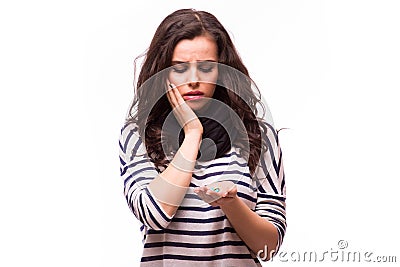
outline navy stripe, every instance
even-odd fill
[[[283,240],[284,234],[280,228],[278,228],[278,233],[279,239],[278,237],[279,244],[281,244]]]
[[[222,221],[224,221],[226,218],[225,214],[224,216],[222,216],[211,218],[204,218],[200,219],[192,218],[179,218],[175,217],[171,220],[174,222],[191,223],[212,223]]]
[[[278,220],[277,220],[273,217],[263,214],[264,215],[259,215],[263,218],[266,218],[272,223],[276,226],[280,228],[284,231],[285,228],[286,230],[286,225]]]
[[[278,232],[279,237],[278,238],[280,242],[282,242],[282,238],[284,234],[285,231],[281,226],[274,224]]]
[[[285,206],[282,205],[282,204],[266,200],[261,200],[263,201],[260,201],[256,204],[261,205],[269,205],[276,206],[284,210],[286,209]]]
[[[230,152],[232,153],[225,154],[225,155],[220,158],[223,158],[230,157],[234,155],[241,158],[241,157],[242,156],[235,151]]]
[[[129,175],[124,181],[124,185],[126,186],[127,181],[138,174],[142,172],[150,170],[154,170],[155,172],[154,168],[150,167],[145,167],[147,168],[143,168],[136,171]],[[156,175],[158,174],[157,172]]]
[[[199,179],[203,179],[219,175],[237,174],[243,175],[243,176],[251,178],[250,174],[249,173],[245,173],[237,170],[229,170],[231,171],[225,170],[227,171],[222,171],[210,173],[203,175],[199,176],[195,174],[192,175],[193,178]]]
[[[274,193],[278,194],[278,190],[277,190],[275,185],[274,182],[273,182],[271,177],[269,173],[268,173],[266,178],[267,178],[268,181],[270,185],[274,192]]]
[[[139,203],[141,211],[140,213],[142,214],[143,219],[143,223],[147,223],[149,226],[149,223],[146,216],[143,206],[143,196],[144,195],[140,194],[139,199]]]
[[[278,231],[280,236],[284,234],[286,226],[282,226],[282,224],[275,222],[274,224],[276,227]]]
[[[119,141],[119,145],[120,149],[123,153],[125,153],[124,149],[121,143],[121,141]]]
[[[239,163],[239,162],[235,160],[231,162],[216,163],[205,166],[207,165],[204,165],[196,164],[195,167],[196,168],[208,169],[212,167],[221,166],[229,166],[236,165],[242,167],[246,167],[247,165],[247,163]]]
[[[245,187],[249,188],[249,190],[254,192],[257,191],[257,188],[253,187],[251,184],[241,181],[230,180],[233,182],[237,184],[237,185],[241,185]]]
[[[137,206],[132,204],[132,197],[133,191],[128,198],[127,194],[126,196],[126,200],[127,202],[129,207],[136,217],[140,217],[138,218],[140,222],[143,222],[143,219],[139,211],[139,214],[136,213],[138,212],[136,212],[134,207]]]
[[[125,129],[133,123],[127,123],[122,127],[121,131],[121,135]],[[136,129],[137,129],[137,128],[136,127]]]
[[[148,163],[149,161],[148,159],[144,159],[142,160],[136,161],[124,167],[123,173],[120,175],[124,175],[128,169],[136,166],[143,163]]]
[[[159,242],[149,243],[145,244],[144,248],[165,247],[163,246],[170,247],[174,247],[195,248],[213,248],[227,246],[242,246],[246,244],[242,241],[222,241],[224,242],[206,243],[199,243],[201,244],[196,243],[192,243],[172,242]]]
[[[142,143],[140,138],[139,138],[134,146],[132,150],[132,154],[131,155],[130,160],[133,160],[136,155],[137,157],[137,152],[139,147],[141,144]]]
[[[192,188],[200,187],[198,185],[194,184],[191,182],[190,181],[189,187],[194,187]]]
[[[255,176],[255,179],[258,191],[262,193],[266,193],[265,189],[263,188],[263,184],[265,180],[265,178],[263,178]]]
[[[280,216],[284,219],[286,220],[286,218],[285,214],[284,214],[281,212],[275,210],[269,209],[264,209],[264,211],[268,211],[267,212],[275,214]]]
[[[265,160],[261,160],[261,164],[263,171],[266,176],[267,180],[268,178],[269,183],[276,194],[278,193],[278,192],[270,176],[269,170],[268,170],[266,165]],[[271,147],[272,146],[268,143],[269,148],[270,152],[271,159],[273,164],[276,172],[278,174],[280,173],[276,171],[277,169],[277,167],[275,168],[276,164],[273,153]]]
[[[219,207],[215,207],[209,206],[204,208],[202,207],[197,207],[187,206],[183,207],[185,206],[181,206],[177,209],[179,210],[194,211],[199,211],[204,212],[217,209],[221,209]]]
[[[121,157],[119,157],[120,163],[123,167],[126,163]],[[123,175],[122,172],[121,175]],[[125,168],[124,167],[124,169],[125,169]]]
[[[225,253],[225,254],[209,256],[193,256],[181,255],[165,254],[154,256],[142,257],[141,262],[155,261],[159,260],[170,259],[180,260],[191,261],[209,261],[225,259],[253,259],[250,254],[231,254]]]
[[[131,129],[127,136],[125,140],[125,142],[123,146],[123,152],[126,153],[127,147],[129,143],[130,139],[134,133],[133,129],[132,131]]]
[[[130,184],[128,188],[128,192],[129,192],[133,185],[134,185],[142,181],[147,180],[153,180],[153,178],[143,177],[138,177],[137,179],[133,180],[131,184]],[[145,184],[139,185],[137,189],[134,190],[136,190],[147,185],[149,183]]]
[[[263,124],[265,125],[270,129],[273,134],[276,141],[278,144],[277,140],[278,142],[278,135],[275,128],[271,127],[273,126],[266,122]]]
[[[272,162],[273,165],[276,173],[279,173],[279,171],[274,154],[274,150],[272,149],[272,145],[268,137],[269,136],[266,136],[267,142],[267,144],[269,152]],[[268,169],[267,172],[264,170],[267,168],[264,168],[265,164],[265,162],[263,159],[261,162],[263,166],[264,173],[266,173],[268,172]],[[279,144],[275,143],[277,147],[279,146],[277,145]]]
[[[246,199],[254,203],[257,201],[256,198],[254,198],[246,194],[241,192],[237,192],[237,195],[242,198]]]
[[[258,195],[259,198],[264,198],[268,199],[269,198],[278,200],[283,201],[287,200],[286,199],[285,197],[281,196],[274,195],[262,193],[259,192]]]
[[[196,236],[200,236],[215,235],[225,233],[236,233],[236,231],[231,227],[226,227],[222,229],[221,229],[205,231],[205,230],[200,231],[192,230],[181,230],[169,229],[167,228],[163,230],[164,233],[182,235]],[[149,229],[148,234],[159,234],[159,231],[154,231],[156,230]]]
[[[159,229],[163,229],[164,227],[163,228],[153,215],[148,206],[146,206],[148,212],[150,216],[150,218],[155,224]]]

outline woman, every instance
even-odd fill
[[[121,175],[124,180],[125,196],[130,208],[141,224],[144,248],[140,266],[261,266],[259,259],[268,260],[280,247],[286,230],[285,207],[285,183],[280,149],[275,129],[261,117],[257,117],[257,107],[262,104],[251,80],[227,32],[217,19],[209,13],[190,9],[182,9],[172,13],[161,22],[146,53],[137,82],[136,93],[125,125],[121,131],[120,146]]]

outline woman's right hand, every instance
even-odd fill
[[[170,83],[168,83],[167,97],[170,103],[173,110],[175,116],[184,131],[185,135],[193,134],[197,134],[202,135],[203,133],[203,127],[200,121],[197,116],[189,106],[185,102],[176,86]]]

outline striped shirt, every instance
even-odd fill
[[[181,205],[173,216],[169,216],[160,205],[147,187],[151,180],[155,178],[162,170],[155,167],[148,157],[144,143],[139,135],[137,125],[129,124],[122,128],[119,142],[120,150],[121,176],[124,181],[124,193],[129,207],[141,224],[140,230],[143,236],[144,247],[140,266],[188,266],[192,267],[201,266],[261,266],[258,258],[240,238],[220,208],[211,206],[202,200],[193,192],[194,188],[218,181],[228,180],[235,182],[238,190],[237,195],[250,209],[266,220],[270,221],[276,228],[279,234],[277,252],[281,244],[286,230],[285,203],[286,194],[285,185],[285,179],[277,133],[270,125],[266,123],[268,130],[265,137],[269,148],[262,156],[254,174],[250,175],[249,168],[245,159],[241,157],[238,148],[233,147],[223,157],[204,162],[197,162],[194,169],[189,189]]]

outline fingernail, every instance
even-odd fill
[[[170,83],[169,85],[171,89],[173,89],[173,85]]]

